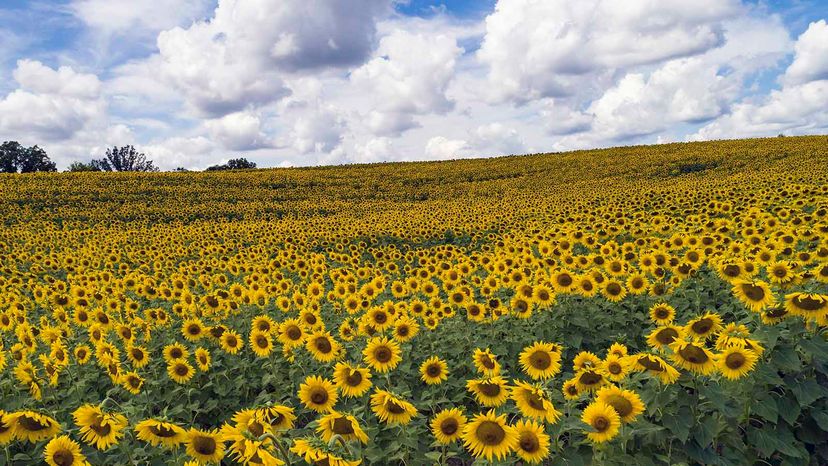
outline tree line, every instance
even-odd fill
[[[71,172],[156,172],[160,171],[153,161],[148,159],[145,154],[138,151],[131,145],[121,147],[117,146],[107,149],[105,157],[87,162],[73,162],[66,171]],[[0,173],[14,173],[57,172],[57,167],[44,150],[38,146],[26,147],[15,141],[6,141],[0,147]],[[210,166],[205,170],[210,171],[249,169],[256,169],[256,164],[244,158],[234,158],[223,164]],[[183,168],[178,168],[174,171],[188,171]]]

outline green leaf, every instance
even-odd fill
[[[818,384],[814,379],[806,379],[801,381],[797,381],[790,385],[790,389],[794,394],[799,402],[800,407],[808,406],[815,401],[826,395],[826,389]]]
[[[828,413],[821,411],[812,411],[812,417],[823,431],[828,431]]]
[[[779,412],[777,403],[773,395],[767,395],[750,403],[750,410],[762,418],[774,424],[776,424],[779,417]]]
[[[692,416],[690,408],[686,406],[682,406],[676,414],[675,416],[668,416],[662,419],[662,424],[683,444],[687,442],[690,432],[690,426],[692,423]]]

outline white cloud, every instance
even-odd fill
[[[477,150],[475,154],[481,156],[489,154],[497,155],[510,154],[518,154],[523,153],[526,149],[526,145],[517,130],[498,122],[477,126],[470,143]]]
[[[794,60],[783,77],[785,84],[799,84],[817,80],[828,79],[828,23],[824,20],[811,23],[808,28],[799,38],[795,47],[796,54]]]
[[[398,154],[394,151],[392,140],[386,137],[377,137],[369,140],[363,145],[358,146],[356,150],[356,154],[353,158],[353,161],[359,163],[369,163],[382,161],[393,160]]]
[[[456,60],[464,50],[456,45],[456,38],[443,34],[429,36],[419,33],[411,33],[404,30],[397,30],[381,38],[375,57],[351,73],[351,83],[372,100],[373,108],[368,117],[368,125],[375,135],[398,135],[405,130],[418,127],[412,116],[433,113],[445,113],[451,110],[454,104],[446,95],[447,88],[455,73]]]
[[[94,120],[102,119],[106,112],[106,103],[100,98],[100,82],[95,75],[79,73],[68,67],[61,67],[56,70],[48,67],[37,61],[19,60],[13,75],[19,87],[0,101],[0,132],[7,137],[16,139],[24,137],[38,138],[48,141],[58,141],[70,139],[73,135],[86,127]]]
[[[316,153],[329,153],[333,151],[339,146],[346,128],[346,122],[331,108],[320,108],[299,117],[294,124],[289,138],[291,146],[303,154]]]
[[[249,113],[241,112],[227,115],[221,118],[207,121],[205,125],[213,140],[219,142],[224,148],[232,150],[241,151],[256,149],[266,147],[270,144],[267,137],[262,130],[261,122],[258,116]]]
[[[123,0],[75,0],[69,6],[70,10],[87,25],[91,28],[109,34],[131,35],[142,31],[156,32],[201,18],[207,12],[212,0],[161,0],[145,1]]]
[[[431,159],[449,159],[460,158],[464,156],[469,148],[467,141],[463,140],[454,140],[441,136],[435,136],[428,140],[426,144],[424,153],[426,158]]]
[[[490,91],[487,96],[490,100],[523,103],[541,98],[589,93],[593,80],[600,80],[608,71],[698,54],[721,44],[723,40],[721,21],[740,11],[736,0],[704,0],[700,2],[640,0],[620,2],[609,0],[586,0],[578,2],[563,0],[499,0],[493,13],[486,18],[486,35],[477,56],[490,67],[489,73]]]

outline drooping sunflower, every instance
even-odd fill
[[[345,441],[358,441],[364,444],[368,444],[368,436],[361,428],[357,419],[351,414],[333,411],[320,418],[317,430],[326,442],[330,442],[334,435],[340,435]]]
[[[722,318],[717,314],[712,312],[708,312],[701,316],[691,320],[685,325],[684,329],[687,334],[697,339],[704,340],[710,337],[722,329]]]
[[[336,386],[345,397],[360,397],[369,390],[372,385],[371,378],[371,373],[369,369],[356,366],[344,362],[340,362],[334,367],[333,376]]]
[[[616,436],[620,430],[621,422],[620,416],[613,407],[603,402],[598,401],[594,401],[583,410],[581,420],[591,428],[587,432],[587,436],[593,443],[602,443],[610,440]]]
[[[785,295],[785,309],[792,315],[800,316],[806,319],[813,320],[823,319],[828,313],[828,295],[813,293],[796,292]]]
[[[26,410],[13,413],[6,415],[6,421],[11,423],[14,434],[14,438],[33,443],[55,436],[61,429],[61,425],[52,417],[35,412]]]
[[[437,385],[448,379],[448,367],[445,361],[436,356],[432,356],[423,362],[420,367],[421,380],[429,385]]]
[[[312,375],[307,377],[300,387],[298,394],[300,400],[307,408],[320,413],[326,413],[332,411],[333,407],[336,403],[338,396],[334,384],[328,380],[316,375]]]
[[[402,359],[401,355],[401,351],[398,343],[385,337],[374,337],[369,340],[366,347],[363,351],[364,361],[374,370],[380,373],[384,373],[397,367]]]
[[[545,431],[543,425],[533,421],[521,420],[514,425],[514,429],[518,439],[515,449],[516,454],[525,462],[531,464],[536,464],[541,462],[549,455],[550,437]]]
[[[153,446],[162,446],[166,448],[173,448],[184,442],[186,438],[186,432],[183,428],[171,423],[154,419],[148,419],[138,423],[135,427],[136,436],[141,440],[149,443]]]
[[[650,308],[649,311],[650,319],[656,324],[660,326],[668,325],[672,323],[675,316],[675,308],[666,303],[657,303]]]
[[[197,365],[202,372],[208,371],[210,367],[212,359],[211,360],[211,355],[208,349],[202,347],[198,347],[195,352],[195,360]]]
[[[557,421],[562,414],[554,408],[549,396],[541,385],[534,385],[518,380],[514,380],[510,395],[515,402],[519,410],[523,416],[540,420],[540,421],[553,423]]]
[[[174,381],[179,384],[185,384],[196,374],[194,369],[187,360],[179,359],[171,362],[167,367],[168,376]]]
[[[464,426],[462,437],[465,445],[475,458],[485,458],[488,462],[494,458],[501,459],[505,457],[517,447],[518,437],[515,429],[507,424],[506,414],[496,415],[494,410],[490,410],[486,413],[478,414]]]
[[[370,401],[372,410],[382,422],[389,424],[408,424],[417,413],[416,407],[409,402],[387,391],[378,389],[371,395]]]
[[[44,450],[44,458],[46,463],[50,466],[71,466],[75,465],[82,466],[88,464],[86,458],[82,452],[79,444],[71,439],[67,435],[62,435],[51,439],[47,444]]]
[[[601,388],[596,395],[596,401],[605,403],[613,408],[618,414],[622,423],[631,423],[644,411],[645,407],[638,394],[630,390],[624,390],[612,385]]]
[[[636,368],[641,371],[645,371],[659,379],[663,384],[671,384],[676,382],[680,375],[679,371],[674,368],[660,357],[654,354],[644,354],[629,356],[634,362]]]
[[[540,342],[536,342],[523,349],[519,357],[519,362],[523,371],[534,380],[547,379],[556,375],[561,370],[561,347],[553,343]]]
[[[340,344],[329,333],[323,330],[318,330],[307,336],[305,343],[307,349],[316,360],[320,362],[329,362],[334,360],[339,353]]]
[[[72,413],[75,423],[80,429],[80,433],[84,442],[95,447],[100,450],[105,450],[111,446],[117,444],[123,435],[123,431],[127,426],[128,421],[124,415],[117,413],[106,413],[98,406],[87,404],[80,407]]]
[[[650,347],[656,350],[663,350],[677,340],[681,339],[684,335],[684,328],[674,325],[664,325],[666,326],[661,326],[651,331],[647,338],[647,342]]]
[[[219,463],[224,456],[225,448],[221,434],[215,431],[204,431],[192,428],[184,435],[184,443],[186,447],[186,454],[201,464],[210,463]]]
[[[309,464],[333,466],[357,466],[362,463],[360,459],[350,460],[345,458],[348,452],[341,452],[333,450],[338,446],[338,443],[330,444],[317,438],[301,438],[295,440],[291,450]]]
[[[682,369],[688,370],[696,374],[707,375],[713,372],[716,367],[713,354],[700,343],[694,340],[682,339],[684,340],[677,340],[669,346],[673,352],[670,356],[671,360]]]
[[[278,431],[292,429],[296,416],[292,407],[280,405],[272,405],[270,406],[262,407],[257,410],[262,416],[265,421],[269,424],[271,429]]]
[[[495,356],[488,348],[484,349],[476,348],[473,354],[473,361],[477,371],[481,373],[485,376],[496,376],[500,371],[500,365]]]
[[[739,301],[754,312],[759,312],[768,307],[773,305],[776,301],[772,291],[767,283],[760,281],[735,280],[732,291]]]
[[[757,353],[749,349],[743,348],[736,346],[731,346],[715,356],[716,367],[721,372],[723,376],[730,380],[735,380],[743,377],[753,369],[758,359]]]
[[[467,390],[471,392],[475,397],[478,403],[487,407],[497,407],[501,405],[507,400],[509,393],[509,389],[505,380],[500,376],[494,376],[492,377],[486,377],[479,379],[471,379],[467,381]]]
[[[468,420],[460,409],[456,408],[450,409],[445,409],[438,413],[430,422],[431,431],[438,443],[443,445],[447,445],[461,438],[463,428]]]
[[[271,335],[267,333],[257,330],[255,330],[250,333],[249,340],[250,346],[253,352],[260,358],[267,357],[272,353],[274,346]]]

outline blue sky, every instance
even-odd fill
[[[828,120],[821,108],[828,104],[828,4],[818,0],[719,0],[644,2],[501,0],[460,1],[317,0],[311,12],[302,0],[160,0],[154,3],[129,0],[5,0],[0,7],[0,139],[44,146],[60,166],[97,156],[110,144],[135,144],[165,168],[201,168],[242,154],[264,166],[279,166],[468,157],[713,138],[826,133]]]

